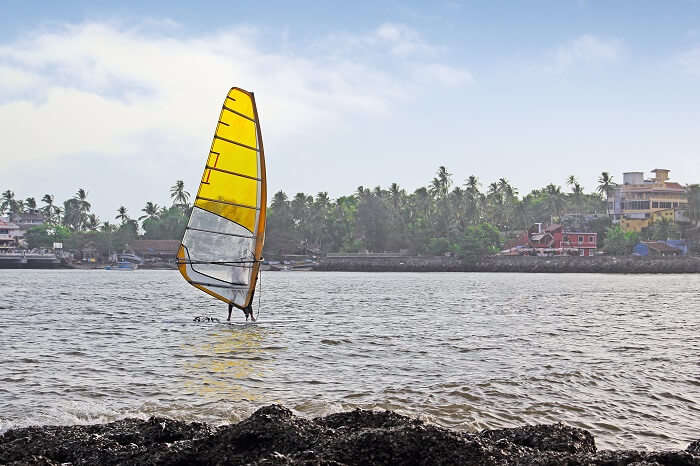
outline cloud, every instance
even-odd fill
[[[248,26],[202,35],[184,36],[175,25],[163,20],[155,33],[146,23],[126,26],[117,23],[97,22],[64,25],[50,30],[38,30],[16,40],[0,44],[0,124],[3,129],[3,144],[0,150],[0,173],[20,173],[20,166],[58,166],[62,163],[80,164],[82,160],[149,160],[142,166],[159,167],[168,183],[186,171],[196,180],[213,131],[213,121],[231,84],[255,91],[269,154],[292,154],[315,161],[326,156],[333,147],[319,147],[319,140],[328,135],[389,118],[397,106],[417,97],[427,77],[432,77],[435,85],[449,87],[466,83],[472,78],[468,72],[433,59],[427,62],[419,57],[436,49],[404,25],[385,24],[366,34],[347,37],[364,44],[366,50],[344,49],[334,55],[319,54],[317,45],[292,52],[272,46],[280,38]],[[104,174],[82,173],[79,165],[71,171],[86,179],[104,179]],[[295,160],[282,160],[277,166],[294,166]],[[358,154],[363,151],[362,141],[355,136]]]
[[[603,39],[589,34],[585,34],[558,47],[554,52],[554,59],[555,63],[558,68],[563,68],[579,64],[588,64],[598,62],[608,62],[615,61],[620,55],[622,46],[620,41],[615,39]]]
[[[382,41],[389,45],[391,52],[395,55],[403,57],[418,54],[429,55],[433,55],[437,52],[437,48],[425,42],[419,34],[414,30],[404,25],[389,23],[384,23],[377,28],[373,35],[380,41]]]

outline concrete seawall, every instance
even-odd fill
[[[614,257],[610,256],[590,257],[534,257],[526,256],[488,257],[476,260],[463,260],[447,257],[374,257],[324,258],[314,270],[324,271],[407,272],[507,272],[530,273],[700,273],[700,258],[690,257],[660,257],[656,258],[632,256]]]

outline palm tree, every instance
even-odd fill
[[[447,195],[452,184],[452,175],[447,171],[445,166],[440,166],[436,174],[436,177],[432,180],[430,188],[430,193],[436,198],[441,199],[445,199]]]
[[[81,212],[85,213],[89,212],[91,208],[91,204],[86,200],[87,198],[87,193],[84,189],[80,188],[77,192],[75,196],[76,199],[78,199]]]
[[[190,197],[190,193],[186,191],[185,192],[184,181],[178,179],[175,184],[170,189],[170,196],[174,204],[179,205],[185,207],[189,207],[188,202]]]
[[[88,230],[92,231],[96,231],[99,225],[100,221],[95,214],[91,214],[87,216],[87,219],[85,225]]]
[[[601,196],[605,195],[606,202],[608,213],[610,213],[610,198],[611,194],[614,190],[615,184],[613,181],[613,177],[608,174],[610,173],[603,171],[601,175],[598,180],[598,186],[596,190]]]
[[[0,213],[8,212],[13,212],[16,208],[16,202],[17,202],[14,198],[14,193],[10,190],[6,190],[8,191],[3,192],[0,198],[1,201],[0,206]]]
[[[139,217],[139,221],[147,218],[154,218],[158,216],[160,211],[158,205],[150,201],[146,203],[146,206],[141,210],[146,214]]]
[[[551,183],[545,187],[545,192],[547,196],[547,200],[546,201],[550,211],[550,215],[560,217],[565,205],[562,193],[560,187]]]
[[[118,215],[114,217],[116,218],[114,219],[120,220],[122,224],[125,224],[129,219],[128,214],[127,216],[127,211],[126,207],[122,206],[120,206],[118,210]]]
[[[29,197],[25,199],[24,204],[28,210],[29,213],[36,213],[37,209],[36,208],[36,201],[34,197]]]
[[[16,214],[26,213],[25,205],[25,201],[21,200],[17,200],[19,201],[15,201],[13,210],[11,210],[11,213]]]
[[[465,182],[465,191],[466,207],[468,211],[467,218],[471,224],[475,224],[479,223],[481,216],[480,206],[482,201],[482,195],[479,189],[480,184],[478,178],[472,174]]]
[[[49,194],[45,194],[40,201],[47,205],[39,209],[46,219],[48,223],[54,223],[54,215],[56,210],[56,206],[54,205],[54,201],[55,197]]]
[[[609,175],[609,173],[604,171],[598,179],[598,186],[596,190],[601,196],[605,195],[607,201],[609,199],[610,195],[614,189],[616,185],[613,181],[613,177]]]

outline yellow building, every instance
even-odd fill
[[[647,227],[652,223],[664,219],[675,222],[684,217],[683,212],[687,211],[687,196],[686,189],[678,183],[669,181],[669,169],[656,169],[651,172],[655,174],[654,178],[645,180],[643,172],[629,172],[623,174],[623,184],[616,187],[609,201],[609,208],[613,223],[619,224],[624,231],[634,231],[638,232]]]

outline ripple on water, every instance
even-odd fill
[[[681,448],[700,431],[700,374],[695,356],[700,350],[700,276],[611,276],[588,274],[443,274],[277,273],[265,275],[260,323],[192,322],[195,315],[225,318],[226,307],[186,284],[175,271],[140,271],[134,272],[0,270],[0,288],[6,292],[0,307],[0,394],[9,402],[0,419],[0,432],[9,426],[106,422],[120,418],[156,415],[221,424],[240,421],[260,406],[278,401],[309,417],[356,408],[391,409],[445,426],[470,431],[532,423],[560,421],[593,431],[599,448]]]

